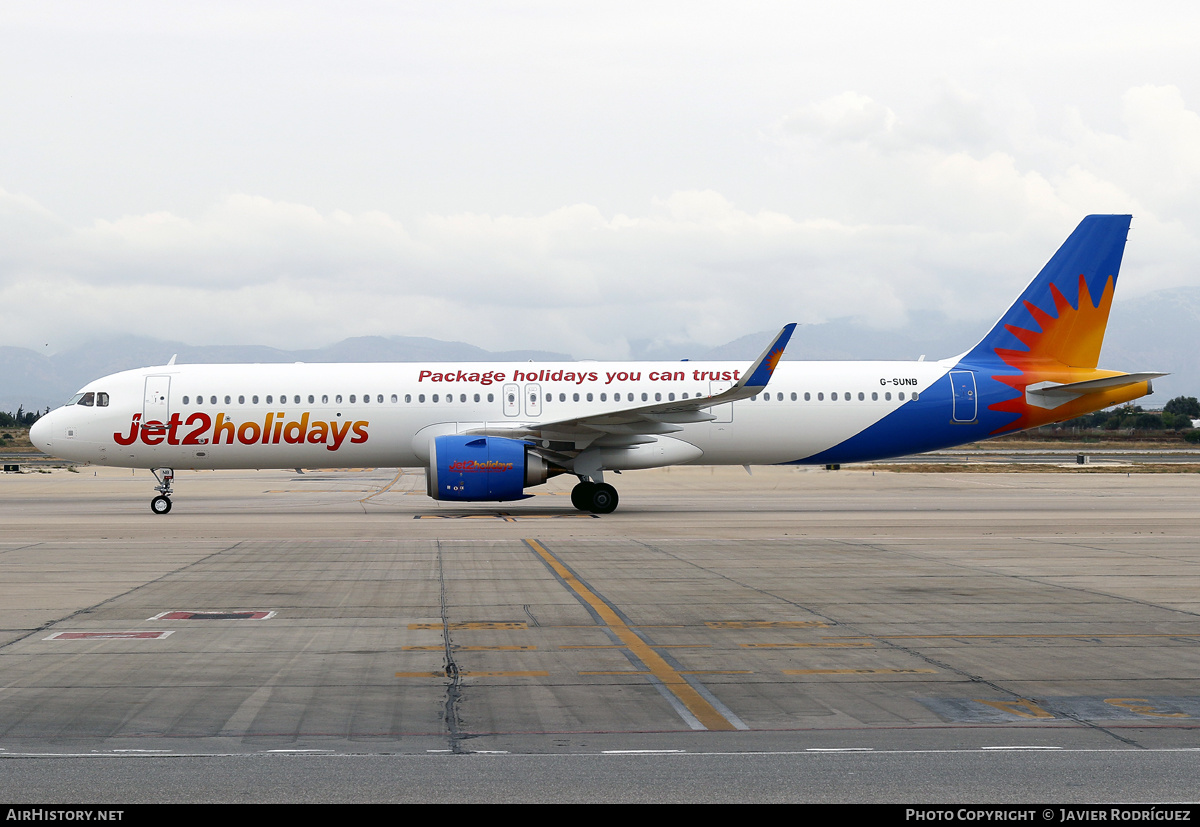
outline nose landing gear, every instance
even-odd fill
[[[170,497],[172,493],[172,486],[174,475],[173,469],[167,468],[160,469],[150,469],[159,483],[155,490],[159,491],[160,495],[151,500],[151,511],[158,515],[169,513],[172,506]]]

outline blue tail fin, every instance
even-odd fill
[[[980,363],[1019,354],[1025,359],[1046,360],[1077,368],[1096,368],[1131,219],[1130,215],[1090,215],[1084,219],[994,327],[964,358],[963,362]]]

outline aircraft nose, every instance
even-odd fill
[[[51,438],[52,430],[50,421],[52,418],[53,414],[46,414],[35,422],[30,429],[29,436],[32,443],[41,450],[48,453],[51,445]]]

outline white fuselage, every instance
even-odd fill
[[[712,362],[619,363],[573,362],[569,363],[431,363],[176,365],[125,371],[89,383],[80,394],[92,394],[93,405],[75,403],[52,411],[38,422],[32,436],[48,452],[67,459],[103,465],[150,468],[207,469],[424,465],[432,437],[484,428],[508,428],[562,421],[674,399],[706,397],[731,387],[748,363]],[[642,445],[624,448],[606,467],[617,469],[676,464],[766,464],[803,461],[856,435],[913,399],[950,371],[951,362],[782,362],[758,397],[712,407],[713,421],[694,423]]]

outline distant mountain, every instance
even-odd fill
[[[491,352],[469,344],[418,337],[355,337],[318,349],[290,351],[260,346],[194,346],[133,335],[91,343],[50,356],[23,348],[0,347],[0,411],[42,409],[59,404],[88,381],[121,370],[165,363],[175,353],[180,363],[447,361],[573,361],[568,354],[529,350]],[[1197,357],[1197,333],[1200,329],[1200,287],[1170,289],[1114,303],[1100,366],[1129,371],[1162,370],[1173,374],[1155,381],[1155,394],[1142,404],[1158,407],[1177,395],[1200,396],[1200,361]],[[953,319],[932,311],[914,314],[903,329],[877,331],[849,318],[799,327],[785,355],[788,360],[851,360],[945,358],[965,352],[983,335],[989,323]],[[647,340],[630,344],[634,359],[753,360],[778,329],[749,334],[717,347],[697,343],[655,344]]]
[[[447,342],[421,337],[353,337],[323,348],[291,351],[261,346],[197,346],[140,336],[124,336],[89,343],[48,357],[24,348],[0,347],[0,411],[15,411],[20,404],[27,410],[58,406],[83,384],[105,375],[128,369],[164,364],[175,354],[179,363],[235,364],[239,363],[461,361],[573,361],[569,354],[532,350],[493,352],[462,342]]]

